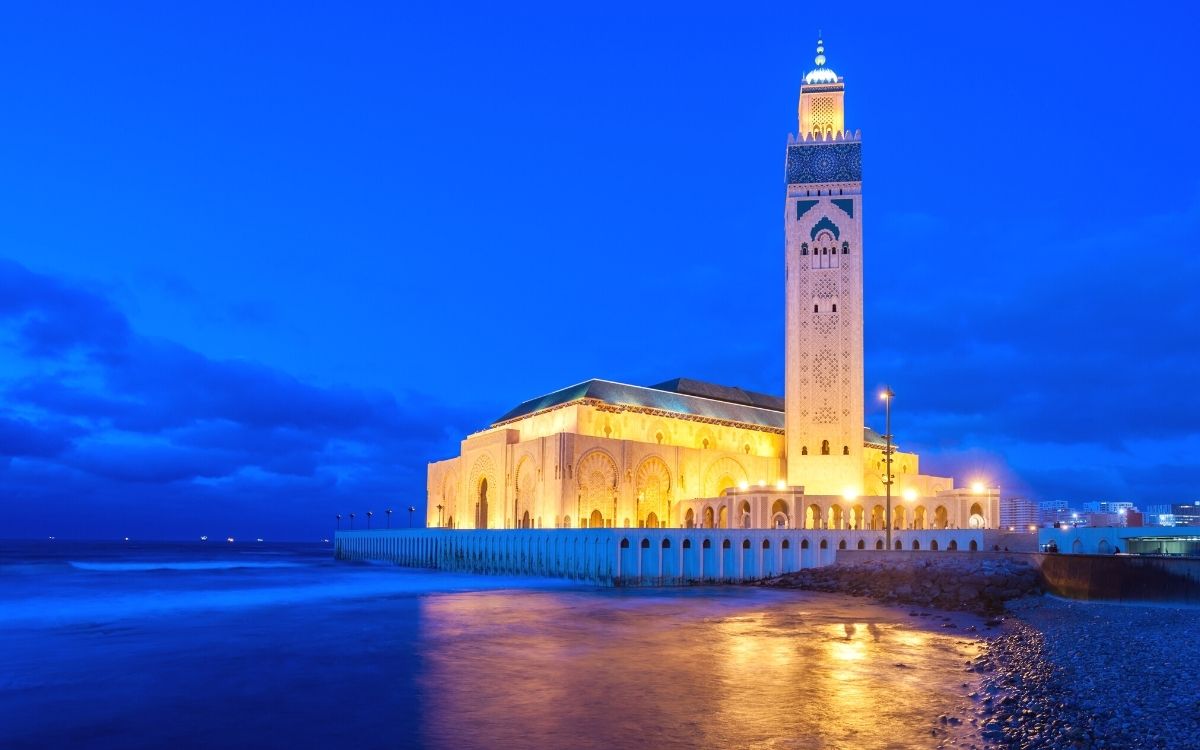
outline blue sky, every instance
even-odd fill
[[[0,536],[192,537],[201,533],[312,539],[328,533],[334,512],[423,505],[425,461],[454,454],[458,439],[526,398],[595,376],[642,384],[683,376],[782,392],[782,165],[800,80],[823,28],[830,65],[847,80],[847,126],[864,131],[867,388],[889,381],[897,393],[894,429],[903,447],[922,451],[925,471],[990,478],[1038,499],[1129,499],[1143,504],[1193,500],[1200,452],[1200,302],[1200,156],[1195,9],[1171,3],[1128,6],[1012,4],[992,8],[765,4],[733,8],[687,4],[405,7],[410,4],[125,4],[8,7],[0,16],[0,164]]]

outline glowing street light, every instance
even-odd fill
[[[891,489],[893,481],[892,464],[892,437],[890,425],[890,407],[895,395],[890,387],[885,387],[880,394],[880,398],[885,404],[885,463],[886,469],[884,479],[886,498],[886,513],[885,530],[886,536],[885,549],[892,550],[892,512]]]
[[[739,482],[737,487],[741,490],[745,490],[749,488],[748,482],[744,481]]]
[[[787,485],[785,480],[780,479],[776,483],[776,489],[781,491],[787,489]]]
[[[974,494],[981,494],[985,491],[985,486],[981,481],[972,482],[971,489]]]
[[[916,500],[918,496],[918,494],[916,490],[912,488],[908,488],[903,491],[903,498],[905,501],[912,502]]]

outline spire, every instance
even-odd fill
[[[816,46],[816,54],[814,60],[816,67],[805,75],[805,84],[812,84],[833,83],[837,81],[838,77],[834,71],[826,67],[826,58],[824,53],[823,36],[819,30]]]

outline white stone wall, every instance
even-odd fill
[[[369,560],[450,571],[571,578],[601,585],[675,585],[756,580],[802,569],[833,564],[839,549],[884,549],[883,532],[701,529],[615,529],[455,531],[439,529],[338,531],[334,540],[336,558],[340,560]],[[984,549],[983,531],[944,530],[893,533],[894,549],[972,551]]]
[[[1129,537],[1192,537],[1200,535],[1200,529],[1193,527],[1074,527],[1068,526],[1063,528],[1043,527],[1038,530],[1038,543],[1041,550],[1051,541],[1057,544],[1058,552],[1064,554],[1114,554],[1119,550],[1124,553],[1129,551],[1128,541]]]

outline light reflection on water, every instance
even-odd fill
[[[643,593],[539,594],[486,593],[425,599],[420,609],[427,668],[421,681],[428,694],[445,696],[426,705],[422,734],[438,747],[566,747],[907,748],[930,747],[933,719],[960,704],[963,661],[976,653],[974,645],[912,621],[903,613],[842,597],[747,590],[692,592],[671,597]]]
[[[919,618],[852,598],[751,588],[724,587],[626,591],[577,588],[565,582],[448,575],[391,568],[332,564],[323,549],[270,549],[237,553],[160,546],[138,550],[77,546],[57,552],[0,548],[0,748],[326,747],[383,748],[923,748],[935,746],[933,719],[963,703],[964,663],[976,646]]]

